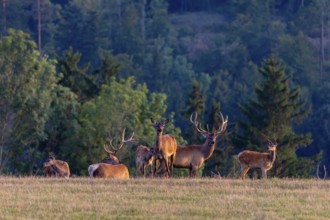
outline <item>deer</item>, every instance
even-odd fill
[[[43,164],[44,173],[46,177],[60,177],[69,178],[70,174],[70,171],[68,163],[64,161],[58,160],[55,159],[55,155],[51,153],[50,152],[48,160]]]
[[[141,145],[140,145],[137,147],[135,159],[136,163],[136,176],[141,175],[145,176],[145,170],[148,166],[149,167],[150,175],[153,176],[154,174],[152,170],[152,166],[154,157],[154,148]]]
[[[202,128],[200,123],[197,120],[197,113],[195,113],[194,121],[193,118],[194,112],[190,117],[190,121],[194,126],[197,132],[201,134],[202,136],[206,138],[205,142],[202,144],[194,144],[183,146],[179,146],[176,153],[176,157],[174,161],[174,168],[182,168],[189,169],[189,177],[195,177],[198,169],[202,166],[205,161],[211,157],[214,151],[216,143],[216,139],[226,130],[228,122],[228,115],[225,120],[222,114],[220,111],[220,115],[222,122],[218,129],[213,132],[207,131]]]
[[[267,178],[267,171],[271,169],[276,159],[276,154],[277,142],[273,143],[268,138],[268,152],[258,152],[254,151],[246,150],[243,151],[238,154],[238,158],[240,165],[240,177],[243,181],[244,180],[246,175],[250,168],[260,168],[262,173],[262,178]]]
[[[104,163],[116,165],[121,163],[119,159],[118,159],[116,155],[117,153],[121,148],[122,147],[116,148],[114,148],[112,144],[112,140],[110,140],[109,143],[109,145],[103,145],[103,147],[105,151],[108,155],[108,156],[104,158],[101,162],[102,163]],[[109,149],[110,147],[114,150],[113,151]],[[125,134],[125,131],[122,132]],[[134,133],[133,134],[134,136]]]
[[[156,131],[156,135],[154,147],[155,147],[154,154],[154,162],[155,160],[154,172],[155,174],[156,168],[157,160],[164,161],[168,175],[171,176],[171,175],[173,171],[173,163],[175,159],[176,155],[177,145],[176,139],[171,135],[169,134],[163,135],[163,133],[165,126],[171,121],[168,119],[162,122],[158,122],[152,118],[151,117],[151,121]],[[170,159],[170,164],[169,162]]]
[[[101,161],[100,163],[92,164],[88,167],[88,172],[90,177],[110,178],[119,179],[127,179],[129,178],[129,174],[128,169],[124,164],[112,164],[106,163]],[[110,154],[109,152],[114,155],[122,148],[125,143],[131,142],[133,141],[134,131],[133,133],[129,139],[125,140],[125,129],[124,127],[122,134],[121,140],[118,147],[117,148],[113,146],[112,141],[111,139],[110,141],[110,145],[113,150],[114,148],[114,152],[110,151],[109,149],[105,148],[103,148],[109,151],[106,151]],[[116,157],[115,157],[118,161],[119,162],[118,158]]]
[[[169,175],[166,168],[165,162],[166,161],[162,160],[159,165],[155,174],[153,175],[156,175],[158,177],[168,178],[169,176]]]

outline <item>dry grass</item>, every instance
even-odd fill
[[[61,179],[34,178],[26,177],[22,178],[0,177],[0,219],[142,219],[330,219],[330,181],[314,180],[294,180],[286,179],[250,180],[245,181],[226,179],[135,179],[126,180],[92,179],[87,178]]]

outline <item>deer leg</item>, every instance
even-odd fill
[[[173,169],[175,158],[176,155],[174,154],[172,155],[171,156],[171,174],[173,174]]]
[[[166,168],[169,176],[171,176],[171,174],[169,166],[169,161],[168,157],[166,157],[164,156],[163,158],[165,162]]]
[[[261,169],[262,174],[262,178],[266,179],[267,177],[266,170],[265,169]]]
[[[241,169],[241,176],[240,176],[242,180],[244,180],[246,175],[250,168],[248,167],[244,167],[246,168]]]

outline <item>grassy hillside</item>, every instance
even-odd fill
[[[1,219],[330,219],[330,181],[314,180],[299,180],[277,179],[243,181],[230,179],[211,179],[207,178],[197,179],[132,179],[125,181],[120,181],[105,179],[73,178],[67,180],[61,179],[32,178],[28,177],[22,178],[0,177],[0,207]]]

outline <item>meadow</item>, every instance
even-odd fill
[[[193,179],[183,178],[162,179],[134,178],[127,180],[77,178],[63,179],[36,177],[0,177],[0,219],[310,219],[330,219],[330,181],[313,179],[281,179],[251,180],[198,178]]]

